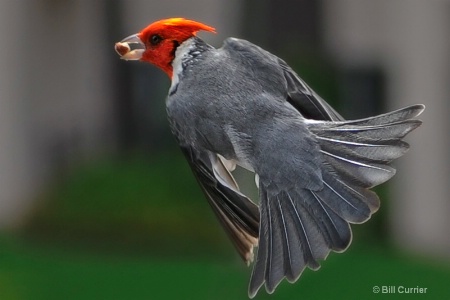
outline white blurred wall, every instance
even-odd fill
[[[104,1],[0,1],[0,181],[0,228],[19,226],[34,202],[57,170],[74,159],[90,155],[96,151],[112,146],[111,97],[108,87],[109,69],[103,53],[112,50],[112,46],[105,44],[104,14],[100,13],[104,7]]]
[[[397,167],[397,174],[392,182],[391,213],[390,218],[393,231],[393,239],[400,246],[418,252],[448,257],[450,253],[450,151],[450,123],[448,115],[450,108],[450,0],[382,0],[378,1],[366,0],[323,0],[325,37],[328,52],[344,67],[364,67],[381,66],[387,74],[387,102],[390,110],[417,103],[423,103],[428,108],[420,118],[424,121],[423,126],[412,133],[406,140],[412,145],[410,151],[395,163]]]
[[[23,122],[21,113],[24,109],[22,78],[26,70],[18,69],[21,64],[21,46],[20,35],[21,21],[25,3],[18,1],[0,1],[0,38],[1,42],[0,51],[0,227],[13,223],[16,218],[27,204],[30,194],[35,187],[33,183],[31,152],[27,124]]]

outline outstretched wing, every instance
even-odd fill
[[[259,207],[247,197],[239,191],[239,187],[221,159],[214,153],[207,151],[199,152],[187,146],[182,146],[181,149],[185,156],[200,186],[215,214],[242,258],[248,264],[253,261],[253,247],[258,244],[259,212]]]
[[[286,101],[288,102],[307,119],[334,121],[341,121],[345,119],[308,86],[283,60],[267,51],[245,40],[233,38],[229,38],[225,40],[223,48],[234,60],[238,60],[240,64],[259,71],[260,76],[259,80],[266,81],[261,83],[274,86],[275,77],[279,76],[279,80],[275,81],[280,83],[280,88],[285,89],[286,95]]]

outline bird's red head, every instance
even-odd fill
[[[203,30],[211,32],[215,32],[214,28],[198,22],[181,18],[169,18],[152,23],[137,34],[131,36],[123,40],[115,45],[116,52],[120,55],[122,59],[129,60],[139,60],[151,63],[157,66],[167,73],[171,78],[173,73],[172,62],[175,56],[176,48],[182,43],[188,39],[196,35],[198,31]]]

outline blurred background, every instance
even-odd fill
[[[116,0],[0,0],[0,299],[246,299],[250,270],[240,260],[215,219],[169,131],[164,101],[170,82],[164,73],[149,65],[121,61],[113,50],[114,43],[161,18],[184,16],[216,27],[218,34],[200,34],[207,41],[218,48],[227,36],[244,37],[283,58],[318,92],[349,119],[369,116],[417,103],[428,106],[421,118],[425,124],[406,138],[412,146],[410,151],[395,163],[399,174],[391,181],[376,189],[382,200],[381,210],[365,225],[354,226],[354,242],[345,254],[331,254],[317,273],[307,269],[295,286],[283,282],[271,299],[326,298],[368,299],[383,297],[372,292],[373,286],[427,287],[427,294],[408,295],[408,298],[435,299],[450,298],[450,181],[449,137],[450,63],[450,1],[396,0],[192,0],[188,1]],[[256,298],[269,299],[264,290]]]

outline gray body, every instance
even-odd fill
[[[318,152],[316,142],[304,124],[304,117],[286,101],[287,95],[287,84],[277,58],[247,42],[235,39],[228,39],[222,48],[217,50],[211,48],[199,55],[193,64],[187,64],[176,88],[177,92],[169,96],[167,103],[168,114],[180,143],[191,146],[196,149],[207,150],[220,154],[228,160],[234,160],[260,175],[261,180],[267,177],[289,189],[289,182],[294,178],[293,185],[304,186],[318,186],[320,173]],[[284,171],[275,173],[270,170],[275,167]],[[262,75],[255,77],[255,70]],[[198,87],[203,87],[200,91]]]
[[[351,241],[350,223],[363,223],[380,207],[378,197],[369,189],[391,178],[396,173],[389,163],[403,154],[409,146],[400,139],[420,125],[420,121],[411,119],[422,112],[424,106],[416,105],[383,115],[355,121],[345,121],[340,115],[318,96],[279,58],[246,41],[228,38],[221,49],[215,49],[197,38],[191,38],[179,46],[173,63],[174,75],[167,100],[167,110],[172,130],[210,204],[241,256],[248,262],[253,261],[253,246],[259,246],[248,293],[252,298],[262,285],[271,293],[284,277],[291,282],[298,279],[305,267],[319,268],[318,260],[324,259],[331,250],[339,252],[345,250]],[[240,192],[230,173],[233,162],[259,174],[260,201],[258,206]]]

